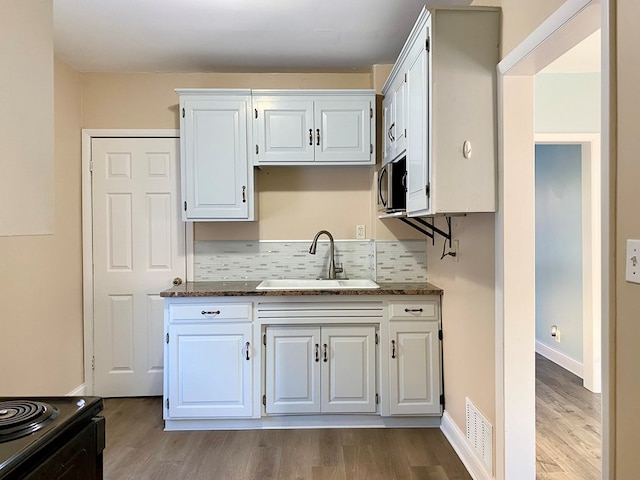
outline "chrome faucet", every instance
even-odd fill
[[[323,234],[327,235],[330,241],[330,258],[328,279],[336,279],[336,273],[343,273],[343,266],[337,267],[335,266],[334,257],[335,250],[334,245],[334,241],[333,237],[329,231],[325,230],[320,230],[315,236],[309,249],[309,254],[316,254],[316,250],[318,238]]]

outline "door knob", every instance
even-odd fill
[[[178,286],[182,284],[183,282],[183,280],[179,277],[175,277],[172,282],[174,286]]]

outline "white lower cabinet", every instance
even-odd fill
[[[375,326],[319,326],[271,326],[266,328],[266,368],[265,373],[266,389],[266,414],[351,413],[376,413],[376,377]]]
[[[421,415],[442,413],[441,395],[441,372],[440,323],[435,302],[418,305],[392,305],[390,309],[389,334],[389,411],[391,415]]]

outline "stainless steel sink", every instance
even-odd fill
[[[270,279],[262,281],[256,288],[259,290],[309,290],[362,289],[376,289],[380,287],[374,281],[365,279],[340,279],[330,280],[320,279],[316,280],[312,279]]]

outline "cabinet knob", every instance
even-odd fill
[[[179,277],[175,277],[172,282],[174,286],[178,286],[182,284],[183,282],[183,280]]]

